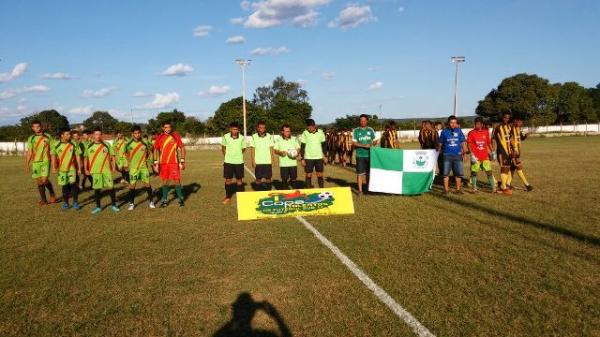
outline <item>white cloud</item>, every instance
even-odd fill
[[[240,6],[241,9],[245,11],[249,11],[251,8],[251,2],[247,0],[243,0],[245,1],[241,1]]]
[[[321,78],[325,80],[330,80],[334,78],[335,76],[335,72],[331,72],[332,71],[328,72],[324,72],[321,74]]]
[[[206,97],[212,97],[224,95],[228,93],[231,89],[231,87],[226,85],[222,86],[219,86],[213,85],[206,91],[202,91],[198,93],[199,96]]]
[[[238,35],[237,36],[233,36],[228,38],[226,41],[226,43],[231,44],[241,44],[245,43],[245,39],[244,36]]]
[[[235,25],[239,25],[243,24],[246,19],[243,17],[235,17],[237,18],[232,18],[230,19],[230,23]]]
[[[382,88],[383,88],[383,83],[381,81],[377,81],[369,85],[369,90],[378,90]]]
[[[209,25],[200,25],[202,26],[198,26],[194,29],[193,34],[196,37],[204,37],[208,36],[213,27]]]
[[[354,28],[366,23],[378,20],[373,14],[369,5],[350,4],[340,11],[339,15],[334,20],[329,23],[329,27],[337,27],[341,29],[345,29]]]
[[[332,0],[262,0],[264,1],[253,2],[251,6],[253,11],[244,22],[244,26],[250,28],[268,28],[278,26],[287,23],[297,26],[304,27],[308,27],[316,25],[319,15],[318,8],[325,5],[329,4]]]
[[[136,97],[149,97],[153,95],[154,94],[143,92],[145,91],[136,91],[133,96]]]
[[[91,115],[93,107],[91,106],[93,105],[89,105],[87,106],[83,106],[71,108],[68,112],[71,114],[76,115]]]
[[[87,98],[99,98],[107,96],[111,94],[115,89],[114,87],[105,87],[107,88],[102,88],[97,90],[87,89],[82,92],[81,96]]]
[[[252,56],[253,55],[261,56],[272,55],[278,55],[284,53],[288,53],[289,51],[288,47],[282,46],[282,47],[276,48],[271,47],[263,48],[257,48],[251,51]]]
[[[160,109],[171,106],[179,102],[180,97],[177,92],[170,92],[163,95],[159,93],[155,94],[153,101],[148,103],[144,105],[145,108],[152,109]]]
[[[190,65],[179,63],[180,64],[175,64],[170,66],[162,72],[162,75],[167,76],[184,76],[189,73],[190,73],[194,70]]]
[[[27,69],[28,65],[27,63],[20,63],[16,65],[15,65],[12,71],[8,73],[0,73],[0,83],[4,82],[8,82],[13,80],[19,77],[25,73]]]
[[[8,99],[16,96],[20,94],[31,93],[37,93],[46,92],[50,90],[47,86],[41,85],[34,85],[32,86],[28,86],[21,88],[8,89],[3,91],[0,91],[0,100]]]
[[[378,66],[372,66],[366,69],[370,72],[376,72],[380,70],[381,68]]]
[[[58,80],[69,80],[73,78],[69,75],[70,74],[59,72],[55,72],[57,73],[47,73],[42,76],[43,79]]]

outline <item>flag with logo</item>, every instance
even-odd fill
[[[437,160],[437,151],[433,150],[407,150],[372,147],[370,150],[370,173],[369,190],[373,192],[377,192],[408,195],[415,195],[430,191],[433,181]]]

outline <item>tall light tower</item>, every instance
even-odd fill
[[[459,66],[460,64],[465,62],[465,57],[463,56],[454,56],[450,58],[452,59],[451,60],[455,65],[455,71],[454,92],[454,100],[453,111],[453,115],[456,116],[458,109],[458,94],[459,72]]]
[[[235,62],[239,65],[240,65],[242,72],[242,94],[243,102],[242,100],[243,106],[243,125],[244,131],[243,129],[244,140],[245,142],[247,135],[247,121],[246,98],[246,88],[245,71],[246,67],[250,64],[251,60],[241,59],[236,59]]]

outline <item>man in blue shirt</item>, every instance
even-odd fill
[[[438,140],[437,148],[443,156],[442,172],[444,188],[444,194],[449,194],[449,175],[451,170],[452,170],[456,183],[456,194],[463,194],[461,187],[462,179],[460,178],[464,175],[463,158],[467,153],[465,137],[458,124],[458,119],[454,116],[450,116],[448,119],[447,128],[443,129]]]

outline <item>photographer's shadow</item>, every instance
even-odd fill
[[[222,326],[212,337],[291,337],[292,335],[280,314],[273,305],[266,301],[256,302],[249,293],[244,292],[239,294],[236,300],[232,305],[232,316],[231,320]],[[256,314],[260,309],[271,318],[276,324],[279,331],[266,330],[252,327],[252,322]]]

